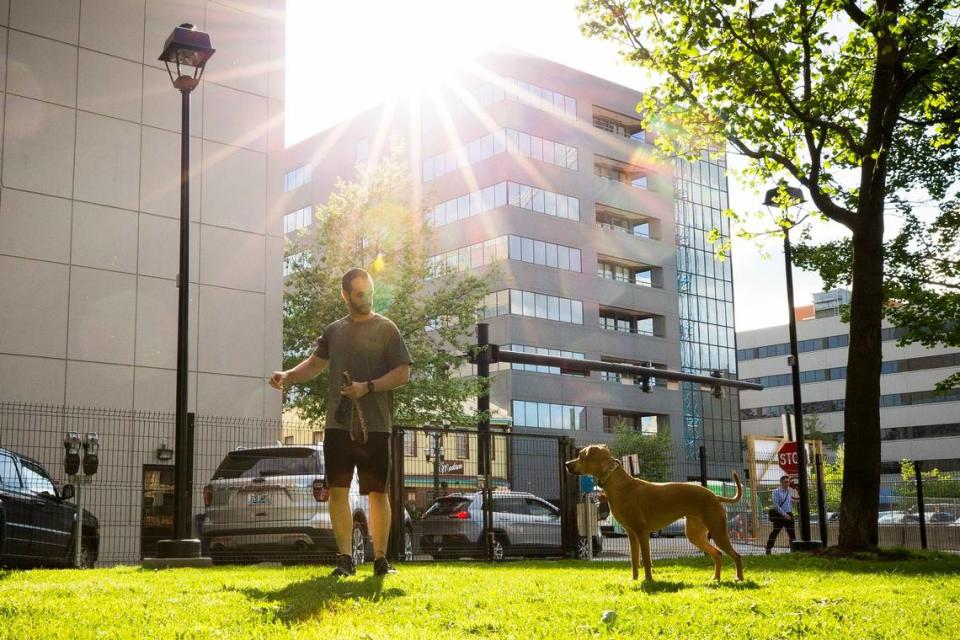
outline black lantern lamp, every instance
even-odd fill
[[[185,23],[174,29],[166,41],[164,48],[159,60],[164,61],[174,87],[182,91],[188,92],[197,86],[202,76],[206,64],[215,51],[212,47],[209,34],[198,30],[193,24]],[[174,77],[174,66],[177,71]]]

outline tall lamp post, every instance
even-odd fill
[[[791,369],[796,443],[797,441],[800,526],[800,538],[792,543],[792,551],[803,551],[823,548],[821,541],[810,541],[809,500],[806,452],[803,423],[797,334],[792,273],[792,256],[790,238],[790,229],[796,222],[787,216],[788,210],[805,202],[802,191],[798,188],[788,186],[782,181],[778,186],[766,192],[764,203],[770,209],[779,208],[785,213],[777,221],[784,234],[783,244],[786,276],[786,289],[789,313],[789,333],[790,351],[789,364]]]
[[[187,22],[175,28],[167,40],[159,60],[164,62],[173,85],[181,93],[182,111],[181,144],[179,273],[177,277],[178,297],[178,328],[175,427],[175,478],[174,539],[158,541],[158,556],[162,559],[209,561],[200,557],[200,541],[191,537],[193,432],[187,413],[188,336],[190,219],[189,204],[190,118],[190,95],[199,83],[206,64],[215,51],[211,46],[210,36]]]

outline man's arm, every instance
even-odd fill
[[[310,355],[309,357],[290,370],[278,372],[274,372],[270,380],[270,384],[275,388],[280,389],[287,384],[296,384],[306,382],[315,377],[329,366],[329,360],[321,359],[314,355]]]
[[[404,385],[409,382],[411,371],[411,365],[405,363],[391,370],[379,378],[373,380],[374,388],[374,392],[379,392],[388,391]],[[360,398],[368,393],[368,386],[366,381],[356,381],[351,385],[340,390],[342,394],[355,400]]]

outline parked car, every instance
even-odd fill
[[[225,456],[203,491],[205,510],[202,534],[204,544],[215,562],[277,560],[290,561],[305,560],[335,553],[337,549],[329,512],[329,491],[324,470],[323,444],[298,446],[274,446],[234,450]],[[353,515],[351,547],[355,563],[362,564],[372,552],[369,530],[369,498],[359,494],[356,475],[349,491],[350,510]],[[413,552],[412,524],[405,510],[403,558],[412,560]]]
[[[492,499],[492,531],[494,535],[493,550],[494,559],[501,560],[508,556],[558,555],[562,552],[560,511],[553,504],[529,493],[496,491]],[[421,550],[434,558],[483,557],[484,545],[483,496],[481,492],[452,494],[438,499],[425,511],[419,524]],[[603,550],[600,535],[593,535],[591,540],[594,555]],[[582,555],[587,549],[585,543],[578,547]]]
[[[0,565],[24,567],[53,566],[75,566],[77,506],[67,502],[74,497],[74,486],[67,483],[60,492],[48,473],[39,462],[10,450],[0,448]],[[96,517],[84,508],[82,523],[80,567],[94,567],[99,551],[99,523]]]
[[[902,511],[887,511],[885,512],[880,512],[878,519],[878,524],[882,525],[905,524],[919,524],[920,520],[919,515]]]
[[[931,524],[944,525],[953,523],[957,518],[956,514],[946,511],[935,511],[931,512],[925,512],[925,519],[927,524]]]
[[[676,537],[685,535],[685,518],[682,517],[657,531],[651,532],[650,538],[663,537]],[[605,520],[600,523],[600,529],[603,535],[607,537],[623,537],[627,536],[627,532],[611,513]]]

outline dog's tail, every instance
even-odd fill
[[[740,479],[738,474],[735,470],[733,473],[733,478],[737,488],[735,496],[729,497],[718,496],[718,498],[721,502],[728,503],[736,503],[740,501],[742,497],[742,487]]]

